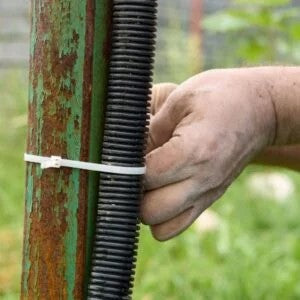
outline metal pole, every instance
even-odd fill
[[[99,162],[100,158],[103,106],[107,76],[107,64],[109,53],[108,36],[111,18],[110,13],[111,0],[84,0],[80,1],[68,0],[32,0],[32,16],[28,126],[27,153],[46,156],[57,155],[74,160]],[[65,168],[41,170],[39,165],[28,163],[26,173],[26,194],[21,299],[80,299],[84,297],[85,276],[88,272],[88,265],[92,232],[93,213],[97,198],[98,173]]]
[[[190,28],[190,32],[192,35],[196,35],[200,39],[202,31],[202,24],[201,24],[203,16],[203,0],[191,0],[190,5],[190,22],[189,26]]]
[[[203,67],[202,46],[202,37],[203,39],[202,26],[203,12],[204,4],[203,0],[190,0],[189,33],[189,41],[190,49],[192,57],[192,61],[197,63],[193,64],[192,72],[196,74],[200,72]]]

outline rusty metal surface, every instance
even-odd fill
[[[68,159],[98,162],[100,157],[101,137],[101,127],[106,80],[107,50],[107,42],[109,27],[110,0],[97,1],[91,0],[80,1],[66,0],[32,0],[32,19],[28,124],[28,134],[27,153],[47,156],[58,155]],[[22,281],[22,299],[82,299],[84,294],[84,279],[87,267],[86,258],[90,256],[86,251],[89,247],[90,227],[86,224],[91,222],[97,194],[94,189],[99,175],[73,169],[50,169],[41,171],[38,165],[28,164],[27,169]]]

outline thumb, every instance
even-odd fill
[[[177,85],[173,83],[161,83],[153,86],[151,96],[151,115],[155,115],[158,112],[165,101],[169,96],[177,87]]]
[[[186,101],[181,101],[181,94],[173,90],[168,96],[163,103],[157,112],[152,116],[151,116],[148,136],[146,154],[157,148],[161,146],[168,141],[169,141],[172,136],[174,131],[178,125],[187,113],[188,107],[185,102]],[[166,92],[163,94],[166,95]]]

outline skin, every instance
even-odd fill
[[[170,239],[188,228],[200,214],[222,196],[228,187],[250,162],[288,167],[300,171],[300,68],[286,67],[262,67],[260,68],[213,70],[202,73],[191,78],[179,85],[169,83],[156,85],[152,90],[151,117],[146,159],[147,170],[145,178],[146,193],[141,205],[141,219],[144,224],[150,225],[153,236],[160,241]]]

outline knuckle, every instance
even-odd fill
[[[151,230],[152,235],[154,238],[156,240],[160,242],[162,242],[166,240],[163,235],[160,234],[158,230],[155,229],[155,227],[152,227]]]
[[[214,135],[212,135],[208,140],[206,144],[205,151],[206,156],[210,159],[212,160],[216,158],[217,154],[219,151],[220,144],[219,143],[219,139]]]
[[[210,166],[210,173],[207,177],[207,184],[206,182],[207,188],[208,190],[212,190],[219,189],[223,186],[224,180],[224,176],[222,172],[216,167],[214,166]]]
[[[154,150],[157,144],[157,141],[155,136],[153,130],[152,131],[150,126],[150,129],[147,135],[147,146],[146,153],[150,152],[153,148]]]
[[[212,182],[212,187],[215,188],[219,188],[223,185],[224,179],[223,175],[221,173],[220,175],[218,171],[217,173],[219,174],[214,174]]]
[[[190,148],[188,152],[188,159],[193,165],[197,166],[213,162],[214,160],[215,162],[218,157],[219,147],[218,141],[214,137],[210,137],[210,138],[206,140],[204,138],[201,143],[202,144],[197,143],[193,143]]]
[[[150,213],[146,210],[148,209],[142,208],[141,207],[140,214],[140,219],[143,224],[148,225],[151,223],[151,214],[148,214]]]
[[[140,209],[140,219],[143,224],[148,225],[149,225],[152,217],[152,215],[149,209],[149,206],[147,204],[147,200],[146,202],[144,198],[141,202]]]
[[[195,93],[192,89],[192,91],[188,91],[184,90],[184,91],[179,90],[175,90],[170,96],[166,102],[166,106],[168,110],[171,117],[173,116],[178,119],[178,116],[183,116],[187,115],[190,110],[191,105],[193,101],[193,98]]]
[[[140,218],[142,223],[146,225],[152,225],[156,224],[160,217],[161,210],[158,210],[157,203],[156,199],[150,199],[144,198],[141,203],[140,210]]]

